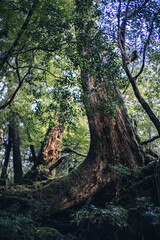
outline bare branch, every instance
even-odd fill
[[[142,66],[139,72],[134,78],[137,79],[143,71],[145,64],[145,59],[147,46],[148,46],[151,35],[152,34],[153,26],[154,19],[153,18],[151,27],[148,37],[144,46],[143,57]]]
[[[134,77],[132,77],[132,75],[128,67],[126,62],[127,58],[124,47],[126,43],[122,42],[125,40],[125,30],[127,22],[128,19],[130,18],[142,8],[148,1],[146,0],[142,5],[142,6],[137,9],[131,14],[128,16],[127,17],[128,13],[129,1],[127,3],[125,17],[123,20],[122,24],[120,27],[120,22],[121,6],[121,2],[120,0],[118,11],[117,18],[118,16],[118,41],[122,57],[123,63],[123,67],[129,80],[132,85],[133,90],[136,97],[146,112],[148,116],[151,120],[155,126],[160,136],[160,122],[158,118],[155,115],[149,105],[143,98],[139,91],[138,87],[136,83],[136,80],[138,77],[142,72],[144,68],[145,62],[145,57],[146,49],[150,39],[152,33],[154,20],[155,16],[152,20],[150,31],[144,47],[143,58],[143,63],[139,73]]]
[[[126,22],[123,21],[124,25],[123,28],[121,25],[120,27],[120,22],[121,6],[121,2],[120,0],[118,11],[117,18],[118,16],[118,43],[120,47],[122,57],[123,63],[124,64],[125,64],[125,60],[127,61],[128,59],[124,49],[125,43],[125,34]]]
[[[21,80],[21,79],[19,71],[18,63],[18,59],[17,56],[15,60],[16,64],[16,71],[19,81],[20,84]]]
[[[68,155],[60,157],[58,160],[49,167],[49,172],[51,173],[53,170],[54,169],[59,166],[62,162],[63,161],[68,158],[71,154],[68,154]]]
[[[63,161],[71,156],[71,154],[76,154],[80,156],[86,157],[88,155],[80,153],[75,150],[74,150],[70,148],[66,148],[62,151],[65,152],[69,153],[70,154],[61,157],[49,167],[49,172],[51,173],[53,169],[54,169],[62,163],[62,161]]]
[[[140,103],[147,114],[148,116],[151,120],[155,126],[160,136],[160,122],[159,120],[155,115],[149,105],[144,99],[140,93],[138,87],[136,83],[136,79],[132,77],[130,78],[129,79],[130,83],[131,82],[133,90],[134,90],[134,93],[136,97]]]
[[[80,156],[87,157],[87,155],[79,152],[73,149],[69,148],[65,148],[63,151],[63,152],[74,153]]]
[[[158,136],[155,136],[152,138],[148,140],[144,141],[139,144],[144,145],[145,145],[154,141],[160,138],[160,135],[156,135]]]

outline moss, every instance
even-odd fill
[[[50,240],[54,240],[52,239],[57,240],[59,239],[59,238],[63,236],[58,230],[54,228],[44,227],[39,227],[37,230],[36,237],[40,240],[47,240],[45,239]]]

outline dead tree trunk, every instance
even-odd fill
[[[61,150],[61,143],[62,136],[64,129],[64,127],[62,127],[59,125],[55,125],[51,130],[48,137],[48,142],[46,144],[43,154],[43,159],[44,165],[48,168],[59,159]],[[54,172],[53,175],[55,173],[55,169],[54,168]]]

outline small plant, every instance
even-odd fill
[[[130,210],[138,213],[141,217],[143,221],[147,221],[148,222],[152,225],[156,225],[160,224],[160,207],[156,207],[150,200],[150,198],[146,197],[142,197],[140,198],[136,198],[136,205],[135,207],[130,209]]]
[[[8,213],[4,211],[1,211],[0,214],[0,239],[12,239],[12,236],[14,236],[13,239],[20,240],[24,239],[28,240],[32,240],[34,239],[32,230],[33,231],[35,228],[35,226],[33,220],[29,217],[27,217],[21,214],[17,214],[17,215],[12,213]]]
[[[122,207],[120,206],[109,205],[106,209],[98,208],[93,205],[91,205],[87,210],[85,207],[81,209],[72,215],[72,222],[73,222],[78,226],[83,225],[83,226],[89,223],[96,224],[97,226],[101,226],[103,224],[109,224],[113,226],[111,227],[114,227],[122,229],[128,226],[127,221],[128,215],[128,211]]]

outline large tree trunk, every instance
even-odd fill
[[[49,200],[53,211],[61,210],[82,202],[90,198],[103,188],[105,188],[111,198],[116,194],[116,185],[113,186],[113,178],[115,178],[111,172],[110,166],[119,163],[125,164],[128,166],[136,167],[138,163],[142,163],[142,157],[135,134],[124,106],[118,107],[118,102],[122,102],[118,93],[117,92],[111,79],[112,66],[112,62],[114,61],[112,53],[108,52],[108,55],[102,51],[98,53],[98,48],[100,41],[96,42],[94,35],[97,31],[89,15],[89,11],[93,9],[92,0],[84,0],[80,1],[77,1],[77,22],[75,27],[77,31],[78,51],[80,59],[82,88],[83,90],[83,98],[89,125],[91,141],[88,155],[82,164],[76,169],[72,171],[68,176],[58,180],[53,181],[42,189],[42,197]],[[102,69],[107,67],[109,72],[108,77]],[[115,111],[113,110],[111,105],[117,106]],[[109,47],[109,51],[113,51]],[[104,55],[108,56],[105,59]]]
[[[86,200],[94,195],[103,188],[108,186],[109,191],[111,191],[110,187],[112,179],[110,174],[111,172],[109,168],[110,164],[114,165],[118,163],[127,164],[125,165],[136,167],[138,162],[142,163],[142,156],[139,149],[135,134],[128,117],[127,112],[123,109],[118,109],[113,120],[102,109],[99,109],[99,105],[97,99],[101,96],[98,92],[96,97],[96,95],[89,94],[89,102],[90,106],[95,107],[93,112],[87,110],[87,114],[89,123],[91,139],[90,147],[88,155],[82,164],[76,169],[71,172],[68,176],[58,180],[53,181],[48,185],[42,188],[42,197],[49,200],[53,211],[57,211],[71,206],[75,204],[78,204]],[[115,188],[112,188],[111,198],[116,192]]]

